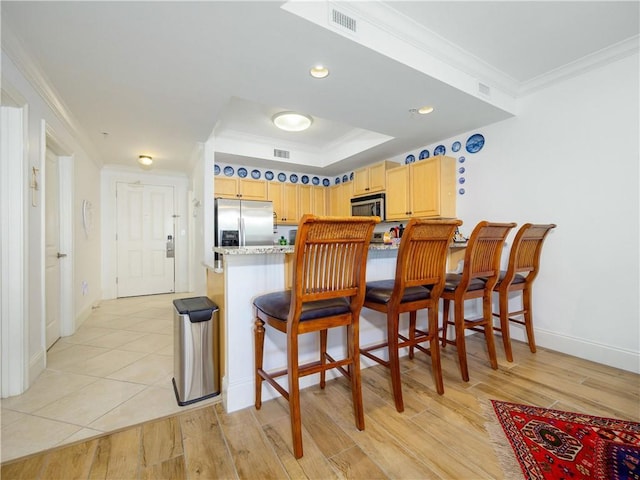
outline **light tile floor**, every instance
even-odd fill
[[[172,386],[173,370],[173,328],[174,318],[173,299],[194,296],[189,294],[136,297],[104,301],[99,306],[72,336],[61,338],[48,352],[46,369],[23,395],[1,399],[0,458],[2,462],[43,450],[193,408],[220,401],[220,396],[183,407],[178,406]]]

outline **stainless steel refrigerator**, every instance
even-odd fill
[[[271,201],[260,201],[225,199],[218,198],[215,202],[215,214],[216,246],[272,246],[274,237],[273,206]]]

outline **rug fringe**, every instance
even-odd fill
[[[480,403],[486,420],[485,427],[488,434],[499,464],[506,478],[511,479],[526,479],[521,467],[515,456],[513,448],[505,434],[493,408],[491,400],[482,400]]]

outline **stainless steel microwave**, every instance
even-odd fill
[[[379,216],[382,222],[385,220],[385,194],[382,193],[358,197],[356,197],[351,199],[351,212],[352,216]]]

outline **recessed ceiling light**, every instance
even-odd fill
[[[275,114],[272,118],[274,125],[282,130],[294,132],[306,130],[311,126],[313,119],[309,116],[290,111],[286,111]]]
[[[153,161],[151,156],[145,155],[140,155],[138,161],[141,165],[145,166],[149,166],[152,165]]]
[[[329,74],[329,69],[322,65],[317,65],[313,67],[312,67],[309,72],[312,77],[317,78],[324,78],[328,76]]]
[[[432,106],[424,106],[419,108],[418,108],[417,112],[422,115],[431,113],[432,111],[433,113],[434,107]]]

